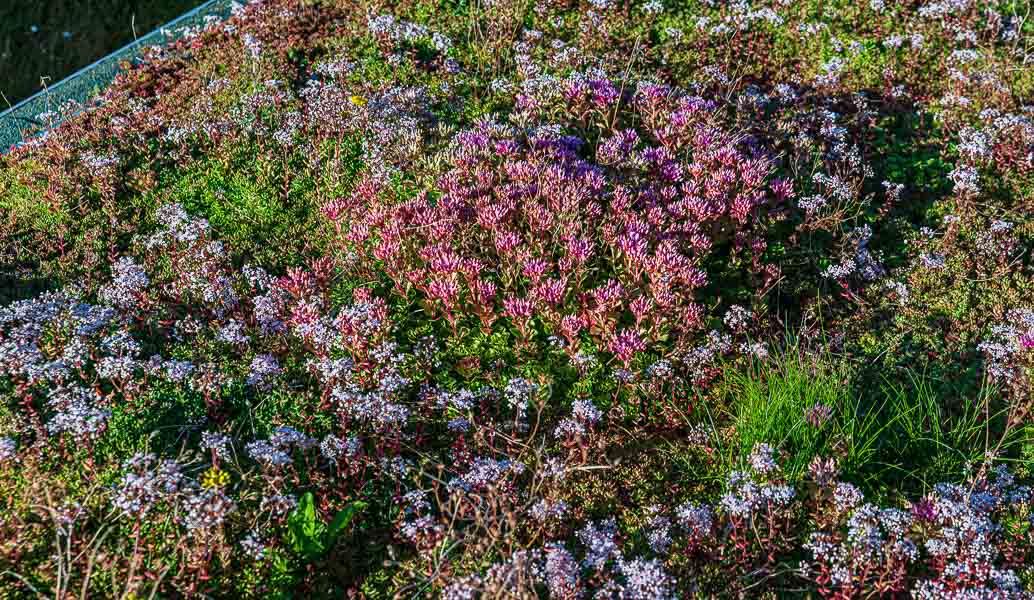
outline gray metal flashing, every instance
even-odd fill
[[[89,109],[91,101],[119,74],[122,61],[139,61],[145,48],[166,45],[181,38],[197,27],[203,27],[210,18],[226,19],[238,3],[231,0],[209,0],[203,4],[183,14],[162,26],[68,76],[0,113],[0,154],[24,143],[24,131],[45,125],[39,120],[40,115],[54,112],[71,99],[79,103],[79,108],[70,114]],[[53,127],[59,123],[61,117],[57,116],[48,126]]]

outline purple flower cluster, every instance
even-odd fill
[[[138,520],[149,516],[158,519],[170,513],[164,511],[154,512],[160,506],[173,510],[183,508],[183,513],[179,520],[187,530],[200,532],[220,526],[229,514],[236,510],[236,505],[218,489],[205,489],[183,472],[183,467],[176,461],[167,459],[159,460],[152,454],[138,454],[124,464],[125,474],[113,490],[112,505],[124,515]]]

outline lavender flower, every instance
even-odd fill
[[[566,550],[562,544],[556,543],[546,544],[545,551],[546,557],[543,569],[547,587],[552,598],[571,600],[579,597],[581,592],[580,569],[578,564],[570,552]]]
[[[244,325],[236,320],[231,320],[220,328],[216,335],[216,339],[223,342],[234,345],[243,346],[247,345],[250,341],[244,330]]]
[[[208,489],[198,493],[190,495],[185,502],[186,513],[183,518],[183,522],[188,530],[208,529],[220,526],[230,514],[236,510],[236,504],[231,500],[219,489]]]
[[[223,460],[230,460],[230,449],[231,441],[229,437],[221,433],[206,431],[202,432],[200,446],[202,449],[214,451],[219,458]]]
[[[508,474],[518,474],[524,471],[524,465],[519,462],[514,462],[507,460],[498,461],[490,458],[479,457],[474,460],[467,473],[449,482],[448,487],[452,490],[462,490],[468,492],[483,489],[501,482],[503,477]]]
[[[320,448],[321,454],[331,462],[336,464],[340,458],[350,458],[356,456],[359,452],[361,448],[361,443],[358,437],[352,436],[346,440],[342,440],[335,436],[328,434],[320,444]]]
[[[254,460],[267,466],[277,467],[291,464],[293,461],[290,454],[278,446],[262,440],[258,440],[248,443],[245,447],[248,454]]]
[[[252,361],[246,383],[263,391],[268,391],[272,388],[272,384],[270,380],[280,375],[283,371],[279,364],[273,356],[268,354],[261,354],[255,356]]]
[[[660,561],[656,559],[648,560],[637,559],[630,561],[619,560],[618,568],[625,581],[620,594],[621,600],[667,600],[676,598],[675,591],[675,581],[664,569]]]
[[[187,361],[180,361],[171,359],[164,362],[165,375],[170,381],[178,383],[188,381],[195,368],[193,364]]]
[[[543,523],[550,520],[562,520],[569,510],[567,503],[561,500],[557,501],[542,499],[532,506],[527,513],[535,520]]]
[[[124,463],[123,468],[128,470],[114,490],[111,502],[122,514],[136,518],[141,518],[148,514],[159,502],[174,504],[178,501],[181,492],[191,488],[191,483],[182,472],[182,468],[177,462],[170,460],[157,461],[155,455],[138,453]]]
[[[577,532],[577,539],[587,548],[583,564],[586,568],[600,570],[610,558],[620,560],[621,554],[615,539],[617,534],[617,528],[616,521],[611,517],[597,524],[591,522]]]
[[[297,498],[293,495],[281,495],[277,495],[269,496],[262,499],[260,506],[260,510],[268,512],[275,516],[281,516],[287,514],[297,506],[298,502]]]
[[[671,533],[671,521],[668,517],[660,514],[660,506],[653,506],[648,509],[653,515],[648,523],[647,540],[650,547],[657,555],[663,555],[667,553],[672,542]]]
[[[241,541],[241,545],[247,555],[254,560],[263,560],[266,554],[267,548],[258,531],[252,531]]]
[[[93,391],[77,386],[58,387],[50,392],[47,402],[48,406],[55,413],[46,425],[51,434],[70,433],[76,436],[87,437],[94,437],[103,431],[107,420],[110,416],[110,410],[95,408],[95,402],[99,399]]]
[[[150,281],[144,269],[138,265],[129,257],[122,257],[112,266],[113,278],[111,285],[103,289],[101,293],[102,299],[119,309],[126,310],[136,306],[139,296],[146,288]]]
[[[752,469],[757,475],[767,475],[777,470],[778,466],[773,457],[775,450],[765,443],[757,443],[748,459]]]
[[[0,438],[0,463],[11,461],[15,459],[17,455],[17,444],[14,439],[8,437]]]
[[[574,401],[572,408],[572,416],[588,424],[594,424],[598,422],[602,415],[601,411],[597,409],[591,400],[585,399],[579,399]]]
[[[959,193],[964,195],[971,194],[976,194],[980,192],[979,177],[979,173],[975,168],[967,166],[959,165],[948,176],[955,185],[955,190]]]

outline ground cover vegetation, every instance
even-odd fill
[[[1022,598],[1034,591],[1032,371],[1034,367],[1034,108],[1030,5],[1014,1],[728,2],[494,0],[382,3],[268,0],[243,5],[121,74],[89,112],[65,106],[62,124],[0,158],[0,590],[12,597],[689,598],[693,597]]]

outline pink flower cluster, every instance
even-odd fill
[[[756,226],[768,199],[788,192],[776,181],[768,191],[772,163],[749,143],[707,122],[700,98],[673,99],[655,92],[642,96],[644,131],[624,130],[599,143],[595,161],[584,157],[588,142],[551,126],[520,130],[487,120],[457,135],[443,157],[448,163],[435,192],[403,200],[367,180],[347,199],[337,199],[323,209],[340,233],[340,243],[360,258],[369,272],[383,271],[402,296],[416,289],[455,330],[462,322],[490,330],[500,316],[506,316],[524,339],[534,335],[538,324],[563,338],[572,356],[584,340],[610,351],[626,366],[639,353],[668,339],[678,346],[701,327],[705,316],[700,289],[710,282],[704,261],[718,249],[744,258],[749,272],[763,280],[776,272],[760,263],[766,245]]]

